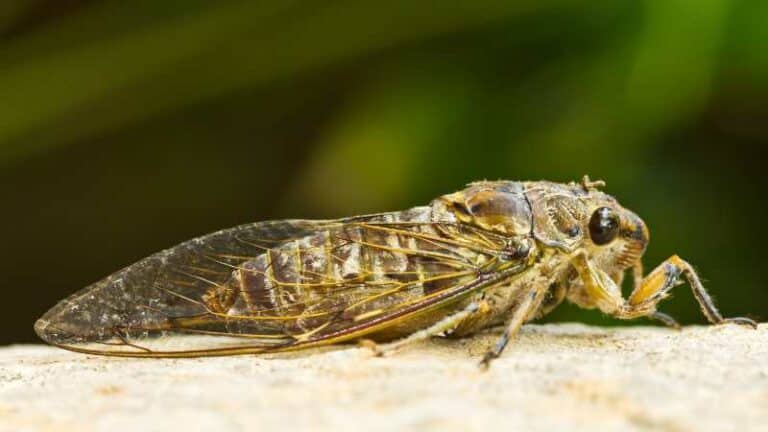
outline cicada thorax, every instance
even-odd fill
[[[537,240],[549,245],[571,250],[582,241],[584,234],[583,222],[587,219],[588,211],[581,199],[588,193],[576,185],[565,185],[547,182],[534,182],[526,184],[525,190],[533,212],[533,232]]]
[[[329,325],[342,326],[386,313],[391,306],[405,304],[411,299],[421,299],[448,286],[473,278],[476,269],[489,259],[486,255],[461,246],[456,228],[450,224],[428,223],[436,217],[432,207],[421,207],[403,212],[385,214],[364,222],[349,221],[266,250],[260,255],[240,263],[226,283],[210,289],[203,297],[208,307],[224,316],[274,318],[258,321],[260,330],[296,334],[311,332]]]
[[[532,218],[530,207],[521,184],[516,182],[489,182],[485,181],[471,184],[467,189],[442,197],[441,200],[455,216],[457,220],[482,229],[490,233],[495,233],[499,236],[509,238],[528,236],[531,230]]]

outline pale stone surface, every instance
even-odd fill
[[[109,358],[81,355],[43,346],[13,346],[0,349],[0,431],[44,430],[57,431],[175,431],[320,430],[334,431],[433,430],[521,431],[536,430],[656,430],[687,431],[768,430],[768,324],[754,330],[734,326],[690,327],[679,332],[657,328],[600,328],[571,324],[526,326],[519,338],[485,374],[477,369],[477,359],[497,335],[492,333],[457,341],[437,340],[419,344],[388,358],[373,358],[365,348],[349,347],[268,358],[251,356],[171,360]]]

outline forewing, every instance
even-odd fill
[[[129,356],[174,356],[219,355],[282,350],[349,339],[383,329],[458,300],[474,291],[518,272],[519,266],[503,272],[487,272],[494,264],[494,244],[488,237],[450,225],[427,221],[403,221],[402,212],[333,221],[281,221],[245,225],[195,239],[154,255],[126,268],[62,301],[37,322],[36,331],[47,342],[78,351]],[[237,292],[238,300],[226,312],[214,310],[204,296],[214,290],[226,294],[225,286],[232,281],[233,272],[237,272],[244,292]],[[319,250],[324,254],[323,272],[310,270],[315,263],[306,260]],[[261,292],[273,302],[257,303],[242,300],[257,297]],[[263,291],[268,279],[270,291],[260,292],[254,286]]]
[[[81,290],[58,303],[36,322],[35,329],[38,335],[48,343],[74,349],[80,348],[95,351],[121,351],[127,349],[124,338],[139,339],[164,332],[170,319],[199,316],[208,312],[201,302],[201,297],[210,287],[226,283],[232,272],[230,263],[237,263],[262,254],[264,250],[323,229],[337,222],[332,221],[285,220],[248,224],[220,231],[190,240],[141,260]]]

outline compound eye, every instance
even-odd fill
[[[589,235],[595,245],[606,245],[615,239],[619,233],[620,225],[620,220],[618,215],[611,208],[605,207],[601,207],[596,210],[590,218],[589,227]]]

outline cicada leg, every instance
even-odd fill
[[[649,315],[649,318],[656,320],[660,322],[669,327],[679,330],[683,327],[671,316],[667,314],[662,312],[657,311]]]
[[[635,270],[635,288],[627,300],[622,297],[619,289],[610,277],[595,267],[589,260],[587,253],[576,253],[573,263],[579,274],[584,286],[585,293],[590,303],[588,306],[594,306],[607,313],[621,319],[630,319],[646,316],[657,319],[674,326],[676,322],[667,315],[657,312],[656,307],[659,302],[668,296],[672,288],[679,285],[681,275],[687,281],[705,317],[713,324],[732,323],[757,327],[757,323],[751,319],[742,317],[724,318],[715,306],[713,301],[702,285],[698,276],[690,264],[679,257],[675,255],[664,261],[646,276],[642,277],[639,265]]]
[[[541,303],[541,305],[537,312],[536,318],[540,318],[546,315],[559,305],[566,298],[567,291],[565,283],[561,282],[554,282],[545,293]]]
[[[632,314],[637,312],[652,311],[648,314],[655,312],[655,306],[661,300],[667,297],[670,290],[679,284],[679,279],[681,275],[686,279],[705,317],[713,324],[732,323],[751,326],[757,329],[757,324],[754,320],[744,317],[724,318],[715,305],[712,299],[704,288],[697,274],[691,265],[676,255],[673,255],[658,266],[653,271],[643,278],[633,291],[627,302],[628,307],[626,313]]]
[[[490,307],[486,301],[471,302],[466,308],[441,320],[429,327],[414,333],[400,340],[386,344],[378,344],[370,340],[361,340],[360,345],[370,349],[378,356],[383,356],[394,352],[407,345],[439,335],[456,328],[467,320],[478,319],[477,314],[486,314],[491,312]],[[512,316],[506,325],[505,331],[495,344],[483,357],[480,363],[481,369],[487,369],[493,359],[498,358],[510,341],[517,333],[523,324],[530,319],[537,310],[543,297],[544,290],[533,290],[521,296],[521,301],[512,309]]]
[[[530,319],[537,310],[544,296],[545,289],[536,289],[530,291],[522,296],[520,302],[513,308],[511,317],[507,323],[503,334],[491,349],[486,352],[479,364],[480,368],[484,370],[488,369],[491,361],[499,357],[510,341],[518,332],[523,324]]]
[[[489,312],[489,305],[484,301],[472,302],[460,311],[448,316],[432,325],[424,329],[414,332],[406,337],[390,343],[382,344],[378,344],[373,341],[365,339],[360,341],[360,345],[371,349],[378,356],[382,356],[390,354],[398,350],[407,345],[418,342],[454,329],[464,321],[471,318],[477,314],[484,314]]]

